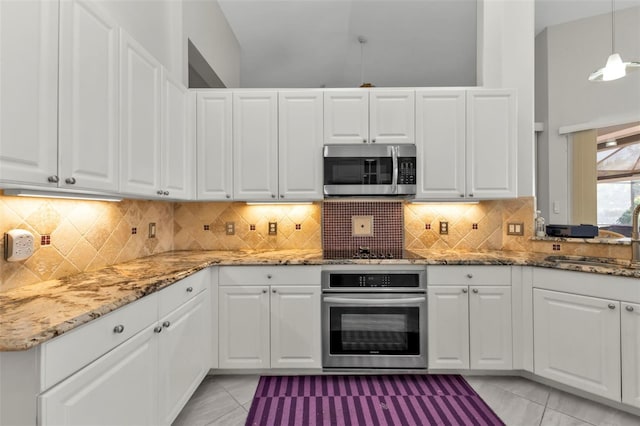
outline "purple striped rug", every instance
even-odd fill
[[[406,426],[413,425],[505,425],[460,375],[379,375],[346,376],[329,375],[325,376],[261,376],[245,425],[273,426],[288,425],[335,425],[339,426],[382,425]]]

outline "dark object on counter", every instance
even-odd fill
[[[552,224],[546,226],[546,235],[554,237],[581,238],[593,238],[597,236],[599,231],[598,227],[593,225],[584,224],[576,225],[550,225]]]

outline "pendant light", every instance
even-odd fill
[[[612,45],[611,54],[608,58],[605,66],[590,74],[589,81],[612,81],[624,77],[628,71],[631,71],[640,68],[640,62],[623,62],[620,54],[615,52],[615,6],[614,4],[615,0],[612,0],[611,25],[612,34],[611,41]]]
[[[368,43],[367,42],[367,40],[364,36],[360,36],[358,37],[358,41],[360,44],[361,55],[360,72],[360,77],[361,83],[360,87],[376,87],[371,83],[365,83],[364,80],[364,44]]]

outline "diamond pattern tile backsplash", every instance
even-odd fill
[[[20,262],[7,262],[0,256],[0,291],[50,279],[57,278],[171,250],[308,249],[322,249],[335,251],[327,257],[350,257],[359,245],[371,244],[372,238],[379,238],[384,250],[421,249],[454,250],[501,250],[547,252],[555,254],[595,255],[618,258],[628,258],[628,246],[561,243],[559,251],[553,251],[550,241],[531,241],[533,229],[534,201],[532,197],[498,201],[484,201],[477,204],[415,204],[400,202],[319,202],[308,205],[247,205],[241,202],[179,202],[125,200],[119,203],[44,199],[31,199],[4,196],[0,194],[0,235],[14,228],[26,229],[34,234],[35,252],[31,258]],[[353,237],[352,216],[373,217],[373,237]],[[524,236],[506,235],[508,222],[523,223]],[[440,221],[448,221],[448,234],[439,234]],[[149,225],[156,222],[156,238],[148,238]],[[269,235],[269,222],[277,222],[277,235]],[[227,235],[227,226],[233,222],[233,235]],[[0,238],[0,252],[4,253],[4,241]]]

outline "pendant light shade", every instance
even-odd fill
[[[610,81],[619,79],[626,76],[627,72],[635,70],[640,68],[640,62],[624,62],[619,54],[615,52],[615,9],[614,0],[612,0],[611,25],[612,34],[611,39],[612,45],[611,54],[608,58],[605,67],[599,69],[589,75],[589,81]]]

